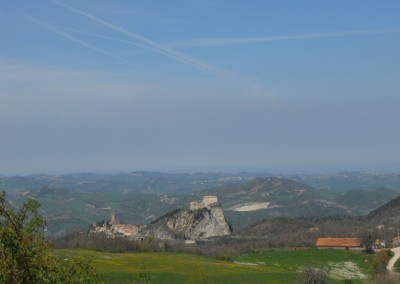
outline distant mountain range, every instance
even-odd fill
[[[339,172],[341,173],[323,174],[299,175],[295,175],[285,176],[288,178],[303,183],[307,184],[315,188],[344,192],[350,190],[375,190],[383,188],[400,192],[400,173],[394,173],[382,174],[363,172]]]
[[[288,217],[345,215],[364,215],[372,211],[400,194],[400,179],[398,174],[388,174],[380,175],[360,173],[344,173],[328,175],[300,175],[285,177],[274,177],[269,174],[256,174],[248,173],[232,174],[214,173],[170,174],[147,172],[134,172],[134,173],[111,175],[81,174],[57,176],[45,175],[36,175],[24,177],[0,177],[0,190],[5,190],[16,206],[27,198],[34,198],[42,202],[41,212],[48,221],[48,233],[58,235],[73,230],[79,230],[94,222],[109,218],[112,210],[122,222],[141,224],[147,223],[166,213],[179,207],[186,208],[191,200],[201,199],[202,195],[216,195],[220,199],[225,216],[231,223],[235,231],[266,218]]]
[[[237,174],[211,173],[195,173],[173,174],[153,172],[131,172],[133,173],[105,174],[82,173],[63,175],[38,175],[20,176],[0,177],[0,187],[10,193],[16,193],[32,189],[38,189],[44,187],[69,189],[74,191],[97,192],[117,191],[130,192],[176,194],[187,194],[191,192],[221,185],[239,183],[253,180],[258,177],[268,177],[272,174],[241,173]]]

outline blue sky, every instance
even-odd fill
[[[49,0],[27,1],[0,1],[0,174],[57,173],[86,171],[107,172],[139,170],[182,171],[241,171],[294,172],[352,170],[400,171],[400,92],[400,1],[270,1],[214,0],[124,1],[55,1]]]

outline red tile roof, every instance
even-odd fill
[[[318,238],[316,245],[318,247],[361,247],[361,240],[357,238]]]

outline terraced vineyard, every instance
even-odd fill
[[[297,279],[302,268],[305,264],[322,265],[326,267],[334,283],[341,283],[347,279],[353,279],[353,283],[364,283],[370,276],[369,266],[372,261],[372,256],[356,252],[343,250],[324,250],[310,249],[302,250],[280,249],[279,250],[267,251],[242,255],[233,262],[220,261],[212,258],[197,255],[170,253],[107,253],[84,250],[58,250],[54,253],[63,258],[68,258],[72,256],[88,256],[93,259],[101,279],[106,283],[136,283],[141,272],[147,275],[151,275],[151,283],[292,283]]]

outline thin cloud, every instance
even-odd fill
[[[167,44],[169,47],[178,48],[190,48],[197,47],[216,46],[237,45],[277,41],[294,40],[313,39],[335,37],[339,37],[383,34],[396,33],[400,32],[400,28],[395,28],[393,29],[381,29],[363,30],[347,31],[324,33],[293,35],[282,36],[262,37],[240,38],[202,38],[196,39],[182,40],[171,42]]]
[[[53,0],[54,3],[103,25],[111,29],[126,35],[135,39],[147,45],[151,49],[170,58],[180,62],[184,63],[204,72],[210,74],[217,75],[236,82],[240,82],[250,88],[254,90],[256,85],[256,84],[247,80],[242,77],[235,74],[225,69],[215,66],[203,61],[193,58],[164,45],[160,44],[145,37],[136,33],[127,30],[97,17],[93,15],[68,5],[56,0]],[[256,89],[260,89],[257,86]]]
[[[43,21],[37,19],[25,13],[21,12],[29,20],[41,26],[46,29],[51,31],[69,40],[87,48],[91,49],[103,54],[111,57],[120,61],[123,61],[122,58],[116,55],[104,50],[84,41],[73,36]]]

